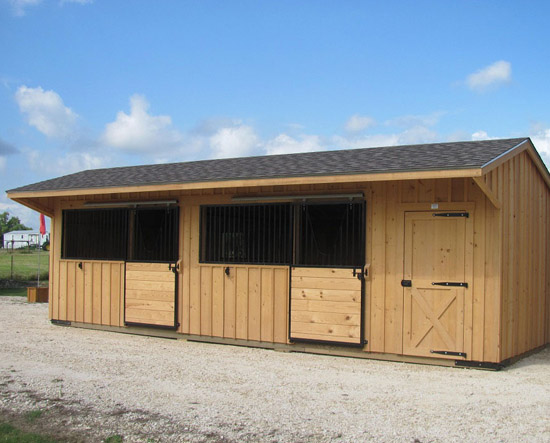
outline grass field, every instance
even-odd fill
[[[20,430],[10,424],[6,423],[0,423],[0,443],[10,443],[14,442],[21,443],[54,443],[57,441],[50,438],[41,435]]]
[[[27,289],[25,288],[2,288],[4,289],[0,289],[0,297],[5,296],[13,296],[26,297],[27,295]]]
[[[38,252],[35,250],[30,252],[23,250],[7,251],[0,248],[0,280],[36,280],[37,276],[38,260]],[[46,251],[40,251],[40,280],[47,280],[49,268],[49,253]],[[13,275],[12,272],[12,259],[13,261]]]

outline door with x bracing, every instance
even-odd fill
[[[403,353],[407,355],[448,358],[467,357],[464,352],[464,307],[466,291],[471,290],[471,282],[466,270],[465,258],[471,255],[468,249],[473,247],[471,239],[467,238],[470,232],[467,224],[473,222],[467,212],[407,212],[405,216],[405,235],[403,288],[404,306],[403,331]]]

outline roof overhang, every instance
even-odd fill
[[[92,188],[34,191],[8,192],[7,196],[11,199],[17,201],[18,199],[96,195],[119,193],[128,193],[193,190],[220,188],[231,188],[265,186],[305,185],[331,183],[349,183],[383,181],[454,178],[480,177],[483,173],[482,169],[478,168],[471,169],[436,170],[422,171],[404,171],[373,173],[366,174],[344,175],[302,176],[253,179],[240,179],[220,181],[207,181],[183,183],[159,184],[97,188]]]

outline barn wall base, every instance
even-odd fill
[[[226,345],[251,347],[286,352],[296,352],[330,356],[367,359],[383,361],[454,367],[488,370],[496,370],[513,363],[521,358],[539,351],[545,346],[498,365],[491,363],[460,361],[460,364],[456,364],[454,359],[407,356],[403,355],[365,352],[364,350],[344,347],[325,345],[319,345],[307,343],[283,344],[255,341],[182,334],[175,331],[137,327],[121,327],[89,324],[77,322],[62,322],[52,321],[53,325],[72,326],[78,328],[162,338]]]

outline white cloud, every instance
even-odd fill
[[[259,146],[259,139],[253,128],[247,125],[240,125],[233,127],[226,127],[218,129],[216,133],[211,136],[209,140],[210,145],[213,151],[211,155],[215,158],[224,158],[244,156],[248,155]]]
[[[43,2],[43,0],[6,0],[11,5],[13,14],[20,17],[24,16],[26,13],[26,8],[37,5]],[[58,4],[61,6],[67,3],[73,3],[82,5],[89,4],[93,3],[94,0],[59,0]]]
[[[95,155],[90,153],[76,152],[71,152],[54,156],[35,150],[23,150],[29,166],[35,172],[45,175],[54,176],[65,175],[84,170],[91,169],[96,169],[112,165],[109,157],[102,155]],[[48,161],[44,160],[48,157]]]
[[[27,7],[36,5],[42,2],[42,0],[8,0],[12,7],[13,14],[20,17],[25,15],[26,11],[25,10]]]
[[[333,145],[339,148],[354,149],[403,145],[412,144],[429,143],[437,141],[438,135],[436,132],[422,126],[416,126],[400,132],[385,134],[375,134],[356,137],[348,137],[336,136],[332,137]]]
[[[530,136],[538,152],[545,155],[550,161],[550,129],[540,129]]]
[[[485,131],[479,130],[481,131],[476,131],[476,132],[472,134],[471,139],[474,141],[482,140],[486,140],[488,137],[488,135],[486,131]]]
[[[313,135],[301,135],[295,138],[283,133],[268,141],[264,144],[265,153],[269,155],[294,153],[303,152],[312,152],[326,149],[323,145],[319,136]]]
[[[498,61],[468,76],[466,82],[470,89],[475,91],[482,92],[494,86],[498,86],[511,80],[511,63],[506,61]]]
[[[40,87],[34,88],[30,88],[26,86],[20,86],[15,94],[15,98],[19,106],[20,111],[26,115],[28,123],[33,126],[48,137],[61,138],[65,138],[73,135],[78,116],[69,108],[65,106],[60,96],[52,90],[46,91]]]
[[[368,116],[362,116],[358,114],[353,114],[348,120],[345,125],[346,131],[351,132],[360,132],[367,128],[375,125],[376,123],[374,119]]]
[[[39,226],[39,217],[38,213],[18,203],[12,201],[7,198],[3,192],[0,195],[0,212],[8,212],[12,216],[18,217],[20,219],[21,223],[29,227],[36,228]]]
[[[152,153],[159,154],[169,149],[175,149],[180,147],[184,136],[178,131],[172,127],[172,121],[170,116],[165,115],[155,116],[148,113],[149,104],[143,95],[134,94],[130,99],[130,113],[127,114],[122,111],[118,112],[115,121],[107,124],[101,140],[109,146],[115,147],[127,152]]]
[[[471,136],[471,140],[475,141],[484,140],[494,140],[500,138],[498,137],[493,137],[489,136],[487,132],[482,130],[481,130],[474,132]]]

